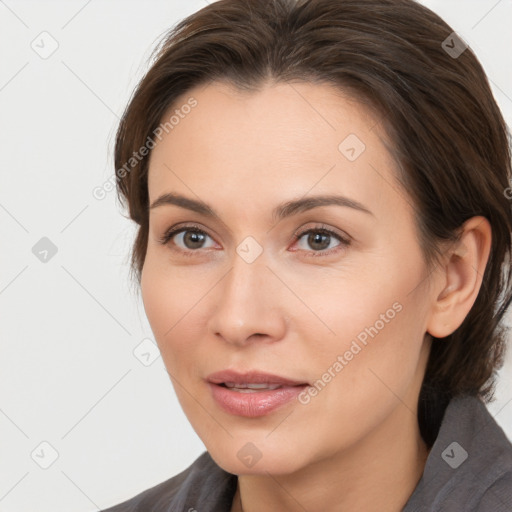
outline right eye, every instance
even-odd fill
[[[171,250],[187,253],[197,252],[198,249],[202,249],[214,247],[215,244],[209,235],[204,231],[195,226],[182,226],[178,228],[171,228],[165,232],[163,236],[158,241],[163,245],[168,245]],[[205,242],[209,237],[212,243],[209,245],[205,245]]]

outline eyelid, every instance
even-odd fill
[[[350,246],[353,240],[349,235],[343,232],[343,234],[332,228],[323,224],[320,225],[312,226],[306,228],[300,227],[294,234],[294,244],[298,242],[303,236],[311,232],[319,232],[335,238],[340,242],[336,247],[319,251],[297,249],[292,252],[302,252],[308,257],[326,257],[340,252],[346,250],[348,246]]]
[[[208,231],[199,225],[194,223],[190,224],[179,224],[172,226],[166,230],[162,235],[158,237],[158,241],[163,245],[167,245],[172,238],[177,235],[184,231],[200,232],[204,234],[214,240],[214,239],[208,232]],[[182,252],[188,252],[183,249]],[[189,252],[196,252],[198,251],[187,251]]]
[[[352,239],[347,233],[337,230],[327,225],[323,224],[318,225],[310,226],[306,228],[302,227],[296,230],[293,235],[295,239],[299,239],[305,234],[316,231],[320,232],[324,232],[337,238],[341,241],[347,243],[351,243]]]

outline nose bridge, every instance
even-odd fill
[[[209,323],[211,332],[232,343],[243,344],[253,335],[258,334],[274,340],[284,335],[285,322],[275,279],[271,272],[267,267],[267,260],[262,252],[255,257],[254,248],[242,242],[237,248],[237,253],[233,255],[231,268],[219,285],[218,300],[212,311]]]

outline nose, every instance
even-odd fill
[[[285,336],[287,325],[287,318],[285,314],[286,299],[283,295],[283,285],[266,264],[266,260],[261,256],[254,262],[248,263],[235,254],[231,268],[216,287],[216,292],[213,298],[215,303],[212,307],[212,313],[208,322],[209,332],[229,343],[240,347],[257,340],[268,342],[276,342]]]

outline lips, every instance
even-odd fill
[[[207,381],[216,384],[223,384],[229,387],[250,388],[257,389],[256,385],[279,386],[291,386],[306,385],[308,382],[294,380],[286,378],[273,374],[256,371],[251,371],[242,373],[232,370],[223,370],[225,371],[216,372],[211,374],[207,377]]]
[[[231,370],[226,370],[211,374],[206,379],[210,387],[213,399],[225,411],[234,415],[254,418],[268,414],[278,408],[290,403],[309,384],[272,374],[256,371],[242,373]]]

